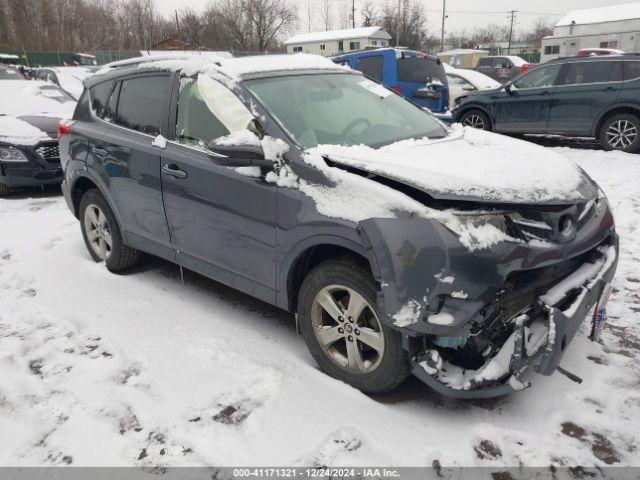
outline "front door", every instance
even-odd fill
[[[555,81],[562,66],[555,64],[537,68],[525,74],[509,85],[497,95],[493,106],[496,131],[510,133],[546,133],[551,100],[555,87]]]
[[[205,147],[210,141],[248,127],[253,119],[251,113],[228,88],[204,75],[200,75],[197,79],[183,79],[178,99],[176,129],[174,140],[169,142],[162,154],[162,186],[165,209],[171,235],[171,241],[181,265],[268,301],[275,301],[275,259],[276,185],[265,181],[266,172],[257,167],[226,167],[216,163],[215,156]]]

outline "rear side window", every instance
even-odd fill
[[[505,58],[497,58],[496,61],[496,66],[499,68],[511,68],[513,65],[511,61]]]
[[[161,76],[147,76],[128,79],[121,82],[116,118],[116,124],[150,135],[157,135],[162,133],[167,116],[166,105],[169,92],[169,77],[165,75]]]
[[[359,58],[356,69],[362,72],[366,76],[379,82],[382,78],[383,59],[380,55],[368,57],[363,58]]]
[[[446,76],[442,64],[428,58],[412,57],[399,58],[397,62],[398,68],[398,81],[417,83],[433,83],[436,79],[443,85],[447,84]]]
[[[578,62],[568,64],[564,79],[561,83],[565,85],[585,84],[607,82],[615,72],[611,62]]]
[[[631,80],[640,78],[640,61],[623,61],[624,67],[624,80]]]
[[[492,66],[493,64],[493,59],[491,58],[481,58],[478,62],[477,66],[481,67],[485,67]]]
[[[113,82],[109,81],[94,85],[90,90],[91,104],[91,108],[96,116],[103,119],[108,116],[107,113],[107,105],[110,93],[111,93]]]

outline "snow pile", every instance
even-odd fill
[[[394,320],[394,325],[401,327],[406,327],[413,324],[417,323],[420,319],[422,311],[422,307],[420,303],[414,299],[412,299],[400,308],[400,310],[391,316]]]
[[[167,139],[163,136],[159,134],[154,139],[153,138],[152,145],[161,149],[165,149],[167,144]]]
[[[320,145],[310,150],[312,154],[327,156],[332,161],[390,177],[429,192],[484,201],[521,203],[531,203],[578,200],[584,198],[579,190],[585,180],[578,168],[563,156],[527,142],[471,128],[456,126],[448,137],[439,140],[413,139],[402,141],[376,149],[365,146]]]

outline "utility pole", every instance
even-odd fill
[[[442,16],[441,33],[440,51],[441,53],[444,49],[444,43],[445,29],[446,9],[446,0],[443,0]]]
[[[355,28],[355,0],[352,0],[352,28]]]
[[[178,40],[181,41],[181,36],[179,22],[178,18],[178,14],[177,10],[174,10],[175,14],[176,25],[178,37]]]
[[[513,32],[514,22],[516,18],[517,11],[516,10],[512,10],[508,18],[510,18],[510,29],[509,33],[508,44],[507,55],[510,55],[510,51],[511,47]]]

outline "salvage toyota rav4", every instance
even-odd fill
[[[399,385],[411,372],[440,393],[461,398],[498,396],[526,388],[534,374],[552,375],[582,322],[593,315],[592,337],[598,338],[609,286],[616,267],[619,246],[607,197],[586,174],[559,154],[525,142],[469,128],[448,128],[396,94],[357,73],[315,56],[294,55],[200,61],[176,58],[128,60],[106,67],[87,81],[72,121],[62,122],[59,131],[65,176],[63,187],[67,203],[78,219],[89,254],[112,271],[122,271],[136,262],[140,251],[157,255],[294,313],[311,355],[325,372],[368,393],[385,392]]]

